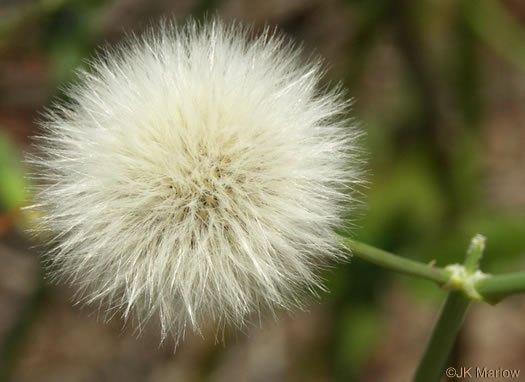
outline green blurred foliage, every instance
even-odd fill
[[[348,70],[347,85],[358,94],[360,81],[375,48],[386,35],[393,40],[403,63],[394,83],[376,105],[366,105],[357,111],[368,133],[367,142],[370,157],[369,172],[371,176],[364,212],[354,235],[357,239],[387,250],[425,262],[435,261],[441,266],[462,261],[469,239],[479,232],[488,238],[482,266],[486,272],[512,271],[525,254],[525,211],[507,211],[492,207],[484,194],[480,145],[480,125],[484,119],[483,80],[480,65],[480,46],[488,44],[519,68],[525,65],[522,55],[525,34],[522,26],[495,1],[467,2],[449,5],[451,16],[447,26],[446,57],[437,56],[435,46],[421,39],[433,16],[437,5],[431,0],[419,2],[376,0],[370,1],[346,0],[358,16],[349,51],[353,64]],[[330,298],[344,323],[339,325],[334,335],[341,357],[335,362],[338,380],[353,380],[359,375],[358,361],[378,339],[370,333],[381,333],[382,312],[376,308],[381,288],[393,282],[405,289],[408,295],[438,304],[442,301],[442,292],[431,283],[391,274],[354,258],[351,264],[327,275],[332,294]],[[445,92],[453,102],[456,117],[453,144],[444,147],[439,139],[445,120],[439,115],[438,92]],[[491,32],[494,28],[501,38],[498,42]],[[355,354],[356,348],[363,349],[363,353]],[[515,49],[509,49],[508,40]]]
[[[90,56],[94,49],[97,41],[96,24],[100,6],[105,2],[100,0],[83,1],[69,1],[66,6],[55,8],[52,12],[48,12],[47,16],[44,21],[45,27],[45,32],[41,37],[41,45],[46,52],[51,62],[53,84],[60,86],[74,80],[76,70],[85,65],[86,59]]]
[[[525,34],[521,25],[496,2],[448,2],[449,20],[443,41],[427,41],[425,33],[439,4],[437,0],[415,2],[386,0],[342,0],[354,15],[355,23],[346,54],[351,58],[344,82],[356,98],[356,113],[367,133],[366,143],[369,154],[369,184],[361,217],[353,217],[355,239],[425,262],[436,261],[438,265],[460,262],[471,237],[478,232],[488,237],[486,252],[482,267],[486,272],[511,271],[525,253],[525,211],[504,211],[491,206],[482,191],[483,185],[480,143],[480,126],[484,118],[483,73],[480,67],[480,46],[487,44],[520,69],[525,68]],[[379,303],[382,291],[393,279],[413,297],[441,302],[442,292],[430,283],[395,275],[354,258],[351,262],[323,274],[331,293],[323,297],[336,318],[331,345],[326,356],[337,380],[354,380],[380,338],[385,319]],[[53,84],[59,89],[74,80],[74,71],[89,57],[99,40],[96,22],[105,1],[43,1],[28,17],[38,17],[43,25],[43,32],[38,38],[41,50],[51,62]],[[362,104],[359,99],[361,83],[375,50],[386,38],[391,43],[400,60],[394,81],[383,96],[374,103]],[[3,133],[0,137],[0,212],[19,207],[24,199],[23,170],[8,138]],[[455,120],[451,145],[444,145],[440,139],[447,120],[440,115],[439,102],[444,93],[452,101]],[[205,0],[198,3],[194,16],[201,17],[219,4],[221,0]],[[0,31],[15,30],[14,22],[0,21]]]
[[[0,130],[0,213],[14,210],[22,205],[25,199],[25,185],[24,172],[20,163],[20,160],[13,149],[14,145],[10,138]]]
[[[358,373],[363,367],[382,336],[382,327],[384,323],[380,311],[373,305],[368,304],[364,305],[348,306],[344,308],[339,317],[338,335],[340,339],[338,344],[340,348],[336,350],[338,359],[336,360],[345,374],[351,375],[354,373]]]

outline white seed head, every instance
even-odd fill
[[[256,38],[252,30],[236,24],[228,27],[217,20],[202,24],[191,22],[182,27],[164,24],[95,60],[68,92],[69,101],[54,105],[42,126],[43,134],[35,140],[40,153],[33,158],[41,183],[36,198],[43,215],[38,229],[53,234],[48,255],[54,276],[76,284],[81,302],[98,302],[111,313],[120,312],[126,319],[132,312],[139,326],[152,318],[160,322],[163,336],[171,333],[177,340],[188,327],[197,331],[205,323],[243,325],[250,313],[301,306],[306,291],[313,292],[321,285],[316,271],[333,260],[345,259],[334,230],[342,226],[342,214],[348,215],[354,184],[359,181],[358,158],[355,144],[358,133],[346,115],[348,104],[339,87],[331,90],[320,86],[322,71],[319,60],[302,63],[300,51],[283,37],[267,30]]]

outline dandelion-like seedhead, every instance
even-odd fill
[[[38,228],[54,235],[48,257],[55,277],[68,280],[77,286],[81,301],[108,307],[109,316],[120,311],[125,318],[134,313],[139,327],[152,318],[160,321],[163,336],[171,333],[177,340],[188,326],[197,331],[205,323],[242,325],[252,312],[302,306],[304,291],[314,292],[321,284],[316,272],[329,261],[345,258],[334,230],[342,225],[342,214],[348,214],[354,184],[359,181],[355,143],[358,133],[346,115],[348,104],[339,87],[331,90],[319,86],[323,74],[319,60],[302,63],[300,51],[280,35],[267,30],[255,38],[252,30],[239,25],[227,26],[217,20],[202,25],[192,21],[182,27],[164,24],[93,61],[88,71],[81,72],[79,82],[67,92],[70,102],[55,104],[42,124],[43,134],[35,139],[39,152],[33,159],[41,183],[36,198],[43,215]]]

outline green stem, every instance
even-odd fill
[[[471,301],[465,294],[458,291],[452,291],[448,295],[437,322],[433,330],[422,358],[416,371],[413,382],[439,382],[462,324],[465,313]],[[466,254],[464,264],[466,272],[470,276],[479,268],[479,264],[485,248],[485,238],[478,234],[472,240]]]
[[[352,254],[362,259],[389,269],[398,272],[437,282],[439,284],[445,284],[450,280],[451,273],[444,269],[401,257],[363,243],[346,238],[344,238],[343,243],[350,250]]]
[[[413,382],[439,382],[445,366],[455,342],[456,337],[461,327],[462,321],[470,301],[462,292],[450,292],[441,311],[439,318],[433,330],[423,356],[416,371]]]
[[[514,272],[516,273],[511,273],[499,275],[495,275],[486,279],[481,280],[476,284],[476,288],[479,294],[488,299],[500,299],[513,294],[525,292],[525,272]]]
[[[355,256],[372,263],[397,272],[433,281],[440,285],[446,285],[450,280],[451,272],[443,268],[408,259],[351,239],[343,238],[343,243],[350,251]],[[525,272],[516,272],[507,274],[497,275],[493,275],[476,283],[476,290],[482,296],[483,300],[490,302],[517,293],[525,293]],[[471,246],[467,254],[467,258],[465,262],[466,269],[472,272],[476,270],[482,253],[482,248]],[[478,245],[484,245],[484,239],[480,236],[476,236],[473,241],[479,240]],[[481,249],[473,251],[473,248]]]

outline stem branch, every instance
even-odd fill
[[[437,322],[428,341],[425,351],[416,371],[413,382],[439,382],[455,342],[457,336],[462,324],[465,313],[471,301],[465,294],[458,291],[452,291],[448,295]],[[485,238],[481,235],[476,235],[472,240],[465,257],[464,268],[467,277],[471,276],[478,270],[480,261],[485,247]]]
[[[433,330],[422,358],[416,371],[413,382],[439,382],[460,328],[466,311],[472,299],[480,299],[484,301],[496,301],[513,293],[525,292],[525,272],[519,272],[495,276],[487,275],[479,271],[479,265],[485,246],[485,238],[481,235],[476,235],[472,240],[463,265],[456,264],[443,268],[400,257],[377,248],[343,237],[343,244],[357,257],[395,271],[433,281],[446,288],[453,289],[447,296],[438,320]]]
[[[452,274],[449,270],[402,257],[354,240],[347,238],[343,238],[343,243],[353,255],[367,261],[391,270],[401,273],[433,281],[442,286],[446,287],[451,278]],[[475,284],[475,288],[484,301],[492,301],[500,299],[513,294],[525,292],[525,272],[516,272],[512,273],[499,275],[490,275],[490,277],[480,280]],[[484,240],[479,235],[472,240],[478,244],[470,246],[465,263],[466,269],[470,272],[476,271],[483,249]]]
[[[441,311],[438,321],[434,327],[422,358],[416,371],[413,382],[439,382],[451,351],[454,345],[456,337],[461,327],[464,315],[469,305],[470,301],[465,295],[457,291],[449,293]]]

